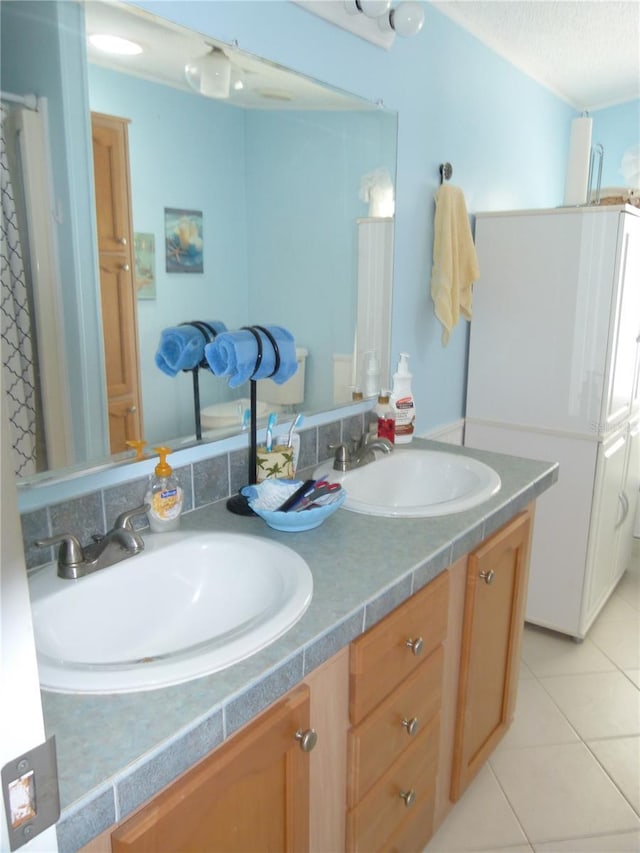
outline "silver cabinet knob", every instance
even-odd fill
[[[134,413],[137,411],[137,406],[133,405],[130,408],[129,406],[128,412],[133,414]]]
[[[409,808],[414,804],[416,797],[415,790],[411,789],[407,791],[400,791],[399,797],[404,800],[405,807]]]
[[[128,263],[124,263],[126,264],[121,265],[121,271],[126,272],[130,271],[130,266]]]
[[[495,574],[493,570],[487,571],[481,571],[479,577],[484,580],[487,585],[491,585],[495,578]]]
[[[313,750],[317,742],[317,734],[315,730],[311,729],[305,730],[298,730],[295,735],[296,740],[299,742],[301,750],[308,753]]]
[[[410,719],[404,718],[402,721],[401,725],[406,728],[407,734],[412,737],[417,731],[419,727],[419,723],[418,718],[414,717]]]
[[[126,237],[118,237],[117,240],[118,244],[125,246],[127,245],[127,241],[128,242]]]
[[[421,655],[424,647],[424,642],[422,637],[419,637],[414,640],[410,638],[406,641],[405,645],[411,649],[412,653],[416,656]]]

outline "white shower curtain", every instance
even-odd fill
[[[16,212],[6,153],[5,134],[6,109],[3,105],[0,109],[1,125],[0,172],[1,207],[0,212],[0,340],[2,359],[3,383],[7,399],[10,429],[15,462],[15,472],[17,476],[23,477],[36,472],[36,415],[33,358],[29,304]]]

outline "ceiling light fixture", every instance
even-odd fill
[[[397,36],[412,36],[420,31],[424,22],[424,4],[415,0],[401,0],[392,8],[392,0],[327,0],[292,0],[292,2],[309,12],[380,47],[390,50]]]
[[[345,9],[350,15],[362,14],[369,18],[376,20],[381,30],[394,32],[400,36],[409,37],[417,34],[422,28],[424,21],[424,10],[422,4],[416,0],[403,0],[395,7],[391,8],[391,0],[344,0]]]
[[[135,42],[118,36],[107,34],[94,34],[89,36],[89,41],[95,48],[106,53],[121,55],[140,55],[143,51],[142,46]]]
[[[415,35],[421,30],[424,23],[424,10],[422,4],[416,0],[404,0],[394,8],[390,9],[388,14],[379,16],[377,19],[380,26],[383,30],[388,28],[396,32],[399,36],[406,37],[410,37]]]
[[[211,98],[225,99],[229,97],[231,77],[231,62],[220,48],[212,46],[207,54],[189,61],[185,66],[185,76],[190,86],[198,93]]]

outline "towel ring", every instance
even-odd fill
[[[446,179],[448,181],[451,177],[453,173],[453,169],[451,163],[446,162],[441,164],[439,168],[441,180],[440,181],[441,185]]]
[[[254,327],[245,326],[241,328],[249,331],[254,337],[256,341],[258,350],[255,364],[251,379],[253,378],[258,371],[262,361],[263,353],[263,349],[261,337]]]
[[[279,370],[281,363],[281,359],[278,345],[274,337],[268,329],[260,325],[256,325],[255,328],[262,332],[269,339],[274,351],[274,369],[268,378],[274,376]]]
[[[204,321],[195,320],[193,321],[180,323],[179,326],[192,326],[198,329],[207,343],[211,343],[217,335],[217,332],[214,328]],[[203,368],[208,368],[208,362],[204,356],[199,365],[195,368],[187,368],[185,372],[196,370],[200,367]]]

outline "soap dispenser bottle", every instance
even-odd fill
[[[400,353],[400,358],[396,372],[393,376],[393,387],[390,401],[395,413],[395,444],[411,443],[413,437],[415,417],[415,406],[411,386],[412,375],[409,371],[408,363],[409,355],[405,353]]]
[[[150,508],[147,513],[151,530],[155,532],[166,532],[176,530],[179,524],[180,515],[182,511],[184,492],[166,459],[171,450],[166,447],[153,448],[161,458],[155,468],[154,474],[150,477],[145,497],[145,501]]]

